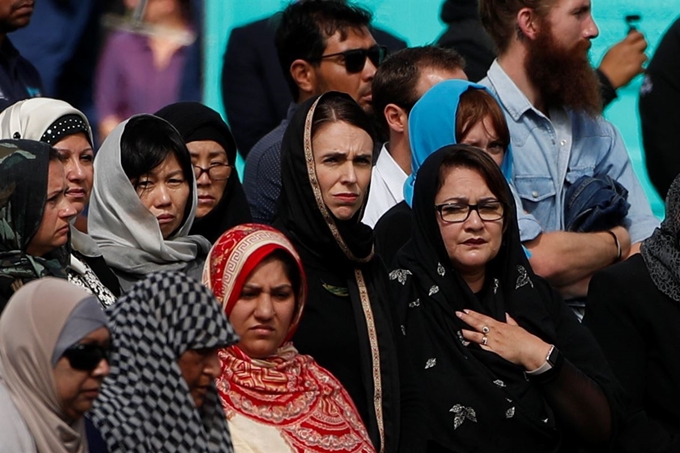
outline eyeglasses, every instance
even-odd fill
[[[84,371],[91,371],[95,369],[103,359],[109,361],[110,351],[110,346],[105,347],[94,343],[83,344],[79,343],[72,346],[63,353],[63,356],[67,358],[72,368]]]
[[[321,56],[317,58],[308,61],[319,61],[323,59],[340,56],[343,56],[342,63],[348,73],[358,73],[362,71],[365,66],[367,56],[376,68],[382,63],[387,54],[387,47],[376,45],[367,49],[359,48]]]
[[[435,205],[435,208],[438,212],[442,220],[447,223],[461,223],[466,221],[473,210],[477,212],[482,221],[496,221],[502,219],[504,212],[504,207],[502,203],[498,201],[492,201],[473,205],[465,204],[447,203],[439,205]]]
[[[210,165],[207,169],[196,165],[193,165],[196,180],[198,180],[204,172],[207,173],[209,178],[214,181],[219,181],[226,180],[229,178],[232,171],[232,167],[228,164],[216,163]]]

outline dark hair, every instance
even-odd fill
[[[372,83],[373,103],[374,110],[383,133],[388,133],[388,126],[384,114],[385,107],[389,104],[396,104],[408,113],[419,99],[416,89],[421,73],[425,68],[454,71],[465,68],[465,60],[455,50],[431,46],[423,46],[421,47],[405,48],[391,55],[379,66]]]
[[[496,129],[497,137],[503,144],[506,151],[510,143],[510,134],[504,114],[500,106],[491,94],[482,89],[470,88],[461,95],[457,111],[456,124],[456,139],[459,143],[478,122],[482,121],[485,117],[490,116],[492,126]]]
[[[165,120],[152,115],[140,115],[131,118],[125,126],[120,141],[121,163],[124,172],[135,188],[140,177],[144,176],[163,163],[171,154],[175,156],[182,170],[185,179],[189,185],[191,197],[194,176],[190,153],[177,130]],[[190,201],[185,208],[184,219],[185,221],[191,209]]]
[[[290,280],[296,299],[296,308],[300,302],[299,299],[302,282],[302,276],[295,258],[287,251],[279,248],[273,251],[264,258],[259,264],[261,264],[273,261],[279,261],[282,263],[286,277]]]
[[[129,180],[133,181],[150,172],[164,162],[171,153],[176,157],[187,181],[191,181],[193,177],[193,170],[189,152],[177,130],[168,122],[158,117],[151,115],[140,115],[132,118],[128,121],[122,134],[120,142],[122,167]]]
[[[316,107],[312,121],[312,139],[316,134],[324,123],[345,122],[361,129],[368,133],[372,140],[375,142],[375,131],[370,116],[347,94],[336,92],[329,92],[323,95]]]
[[[465,168],[476,171],[481,175],[489,189],[503,205],[505,207],[503,216],[504,228],[507,223],[507,219],[514,217],[513,204],[507,182],[499,167],[487,153],[475,147],[463,144],[458,144],[449,147],[449,151],[443,159],[439,170],[436,188],[436,194],[440,191],[450,171],[456,168]]]
[[[339,32],[342,41],[347,38],[347,29],[358,29],[369,26],[372,16],[370,12],[360,7],[346,4],[340,0],[301,0],[291,4],[280,14],[276,31],[275,42],[280,63],[294,99],[298,99],[298,87],[290,73],[290,65],[297,59],[312,61],[322,56],[327,44],[327,39]]]
[[[503,54],[507,49],[513,37],[518,34],[517,13],[523,8],[529,8],[534,10],[540,18],[545,18],[556,0],[479,0],[479,11],[481,20],[484,27],[495,43],[498,53]]]

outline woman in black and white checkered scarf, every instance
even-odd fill
[[[237,341],[237,337],[212,293],[198,282],[178,272],[164,272],[151,275],[137,284],[108,311],[114,348],[110,360],[111,371],[90,414],[92,420],[111,452],[233,452],[225,416],[218,399],[213,376],[205,380],[202,388],[196,388],[186,382],[186,368],[178,363],[187,353],[206,356]]]

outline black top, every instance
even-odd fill
[[[390,272],[393,291],[392,301],[401,323],[411,368],[416,372],[426,415],[420,427],[421,445],[412,447],[414,451],[427,451],[542,452],[570,451],[591,441],[599,442],[608,440],[609,427],[616,424],[619,396],[603,356],[590,332],[579,323],[557,293],[542,279],[534,274],[522,249],[513,205],[509,207],[502,244],[496,257],[486,264],[485,286],[475,295],[452,266],[437,224],[434,199],[437,192],[437,176],[443,159],[447,153],[458,152],[460,147],[446,147],[431,155],[419,170],[413,201],[414,229],[412,238],[397,255],[397,267]],[[470,329],[454,312],[468,308],[505,323],[505,313],[510,314],[523,329],[558,347],[564,358],[559,366],[533,380],[527,379],[523,367],[511,363],[492,351],[484,350],[475,343],[466,344],[460,329]],[[602,451],[603,445],[598,444],[595,451]]]
[[[43,92],[42,82],[39,74],[34,66],[27,60],[20,55],[7,36],[5,36],[0,47],[0,110],[3,110],[14,103],[21,100],[41,96]]]
[[[376,246],[376,251],[388,268],[392,267],[395,258],[398,252],[408,241],[411,237],[413,229],[413,218],[411,209],[405,201],[401,201],[386,212],[378,221],[375,226],[374,231]]]
[[[680,120],[680,57],[680,18],[669,29],[662,38],[647,67],[644,81],[640,91],[639,108],[642,136],[645,153],[646,163],[650,179],[659,194],[664,198],[675,176],[680,173],[680,156],[674,143],[676,133]]]
[[[313,156],[311,146],[311,122],[305,127],[307,116],[313,117],[313,107],[318,98],[313,98],[300,105],[289,125],[282,142],[281,169],[282,185],[278,216],[274,223],[292,242],[300,254],[308,282],[309,295],[305,313],[292,340],[301,354],[308,354],[340,380],[352,398],[360,413],[373,443],[379,452],[382,443],[385,452],[396,452],[399,430],[399,401],[398,364],[393,327],[387,306],[386,274],[379,261],[373,254],[373,237],[371,228],[359,222],[363,211],[358,211],[352,219],[342,222],[333,216],[323,202],[313,166]],[[340,96],[350,99],[345,93],[329,92],[320,97]]]
[[[276,26],[274,18],[270,17],[233,29],[229,38],[224,56],[222,71],[222,87],[223,101],[227,117],[233,129],[238,148],[244,158],[259,140],[278,125],[286,116],[289,106],[293,99],[280,64],[274,43]],[[406,42],[380,29],[372,28],[371,32],[378,44],[385,45],[391,53],[406,47]]]
[[[629,433],[622,440],[624,451],[643,451],[647,452],[680,451],[680,407],[677,403],[680,399],[680,328],[680,304],[658,290],[652,280],[641,255],[637,254],[624,262],[608,267],[595,274],[590,282],[584,322],[591,330],[601,346],[615,374],[630,396],[635,417],[628,429]]]

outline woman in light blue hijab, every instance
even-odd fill
[[[411,205],[417,171],[428,156],[444,146],[460,143],[471,145],[486,150],[500,166],[506,180],[510,181],[512,164],[510,135],[505,117],[496,97],[485,86],[459,79],[451,79],[440,83],[431,88],[414,106],[409,115],[409,136],[412,160],[412,172],[404,186],[404,193],[407,204]]]
[[[482,85],[458,79],[451,79],[439,83],[426,92],[410,111],[408,127],[411,152],[411,160],[412,172],[404,184],[404,195],[405,201],[396,205],[384,214],[375,226],[376,250],[388,266],[399,249],[411,237],[411,213],[410,209],[417,172],[427,157],[446,145],[461,143],[477,147],[489,153],[500,167],[506,179],[510,182],[512,164],[510,134],[504,114],[495,95]]]

